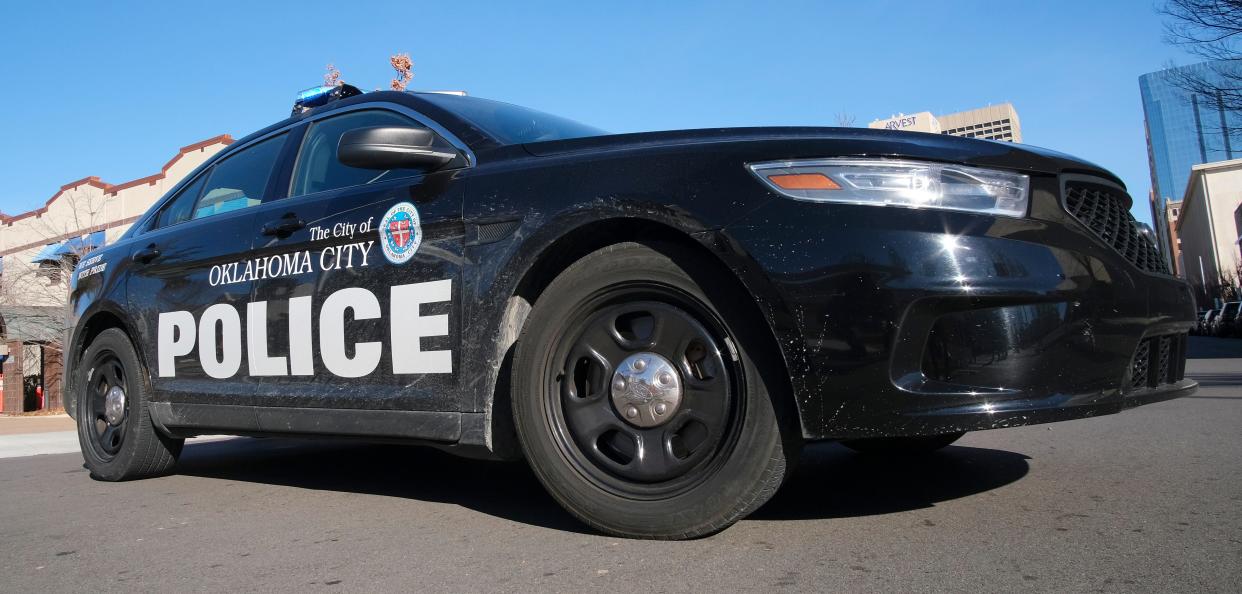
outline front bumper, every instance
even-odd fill
[[[1194,301],[1187,285],[1176,278],[1142,272],[1092,236],[1059,207],[1055,178],[1034,180],[1031,218],[1011,219],[959,213],[773,200],[723,231],[715,243],[723,257],[735,256],[734,267],[764,308],[788,367],[806,439],[826,439],[930,434],[998,428],[1096,416],[1191,393],[1197,384],[1181,377],[1184,348],[1167,353],[1162,374],[1135,378],[1135,355],[1143,342],[1177,344],[1195,323]]]

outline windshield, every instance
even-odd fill
[[[419,97],[470,122],[503,144],[518,144],[604,135],[608,132],[569,119],[506,103],[473,97],[430,93],[420,93]]]

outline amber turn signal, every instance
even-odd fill
[[[830,178],[820,173],[803,173],[799,174],[779,174],[767,176],[769,180],[778,187],[788,190],[840,190],[840,186]]]

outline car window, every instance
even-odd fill
[[[194,206],[198,198],[208,175],[204,174],[197,177],[195,181],[185,187],[172,199],[165,205],[158,217],[156,227],[163,227],[189,220]]]
[[[285,140],[283,134],[246,148],[216,164],[208,174],[202,194],[194,206],[191,218],[197,219],[258,205],[261,201]]]
[[[360,128],[390,126],[421,126],[411,119],[396,113],[384,110],[368,110],[348,113],[314,122],[305,134],[294,171],[290,195],[295,196],[339,188],[368,184],[380,181],[422,175],[422,170],[398,169],[383,171],[356,168],[344,165],[337,158],[337,150],[341,136],[347,131]]]

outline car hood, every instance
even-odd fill
[[[1123,186],[1123,182],[1112,173],[1093,163],[1051,150],[1010,142],[979,140],[948,135],[858,128],[800,127],[757,127],[753,128],[717,128],[618,134],[524,144],[525,150],[534,156],[550,156],[622,150],[654,149],[715,143],[740,143],[761,142],[771,146],[769,160],[819,157],[851,156],[904,157],[1009,169],[1044,174],[1078,173],[1103,177]]]

